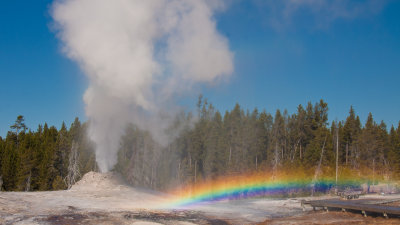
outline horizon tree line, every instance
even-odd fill
[[[364,126],[351,106],[346,120],[328,122],[328,104],[322,100],[313,104],[309,101],[306,106],[298,105],[296,113],[290,114],[286,111],[277,110],[274,115],[264,110],[255,109],[251,111],[242,109],[238,103],[232,109],[221,114],[211,103],[199,96],[196,113],[179,113],[166,133],[170,141],[165,147],[155,141],[150,133],[133,124],[127,124],[125,134],[121,137],[117,163],[113,170],[121,173],[127,182],[135,186],[147,187],[157,190],[167,190],[173,187],[217,178],[222,176],[267,171],[277,175],[279,171],[302,171],[307,176],[318,180],[320,176],[335,177],[338,173],[338,180],[348,177],[359,177],[371,183],[395,181],[400,180],[400,124],[396,129],[393,125],[389,130],[384,122],[376,123],[370,113]],[[88,171],[98,171],[94,152],[95,146],[86,135],[89,122],[81,123],[77,117],[68,130],[64,122],[59,130],[55,126],[39,125],[35,132],[26,127],[23,116],[18,116],[5,138],[0,137],[0,189],[6,191],[38,191],[68,189]]]

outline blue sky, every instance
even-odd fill
[[[384,120],[389,126],[393,124],[397,127],[400,117],[400,92],[398,88],[400,81],[400,1],[379,1],[375,0],[355,1],[319,1],[315,0],[299,1],[295,4],[288,1],[230,0],[226,5],[225,10],[219,12],[215,17],[219,31],[228,38],[231,50],[235,53],[235,71],[230,79],[213,86],[203,87],[201,91],[219,110],[224,111],[233,107],[236,101],[246,109],[263,108],[274,114],[276,109],[288,109],[289,113],[294,113],[299,103],[304,105],[309,101],[315,102],[322,98],[329,103],[329,120],[335,119],[344,120],[352,104],[364,123],[368,113],[372,112],[376,121]],[[49,9],[50,0],[32,1],[0,1],[0,136],[4,136],[19,113],[25,116],[27,126],[35,130],[39,123],[47,123],[59,127],[63,120],[69,125],[76,116],[86,121],[82,96],[88,84],[84,76],[76,64],[65,57],[60,50],[60,43],[50,28],[51,20]],[[198,93],[194,93],[192,99],[185,99],[188,108],[194,107]]]

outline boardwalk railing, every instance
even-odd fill
[[[301,203],[304,211],[305,209],[304,205],[310,205],[314,210],[318,207],[322,208],[328,211],[330,209],[341,209],[342,211],[351,210],[361,211],[366,218],[368,212],[371,213],[377,213],[381,214],[388,219],[388,215],[395,215],[400,216],[400,207],[383,205],[382,204],[395,202],[400,201],[400,199],[381,200],[375,201],[369,201],[367,202],[359,200],[355,200],[351,201],[347,200],[332,199],[323,200],[303,201]]]

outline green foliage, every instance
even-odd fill
[[[313,176],[320,163],[321,170],[316,176],[335,177],[337,134],[339,141],[338,147],[339,179],[348,179],[347,175],[340,171],[355,171],[354,174],[369,179],[394,179],[400,175],[400,139],[398,129],[394,129],[388,134],[384,123],[376,124],[371,114],[363,128],[352,106],[348,118],[344,121],[336,121],[328,128],[328,104],[322,100],[314,104],[308,103],[306,109],[299,105],[296,113],[289,115],[287,111],[277,110],[274,117],[265,111],[260,112],[255,108],[251,113],[242,109],[237,103],[231,111],[226,111],[223,116],[206,100],[200,97],[197,106],[197,119],[193,120],[191,115],[182,114],[178,116],[175,123],[166,131],[170,139],[170,143],[165,147],[155,144],[154,140],[148,137],[144,138],[149,134],[131,125],[122,139],[116,169],[122,173],[130,183],[160,189],[167,189],[178,184],[194,183],[206,179],[214,179],[221,176],[240,174],[255,170],[264,171],[296,171],[300,170],[308,171],[309,175]],[[143,156],[148,150],[153,156],[150,161]],[[141,167],[143,163],[150,166],[152,173]],[[146,185],[145,180],[151,181],[151,185]],[[143,143],[154,148],[145,147]],[[374,172],[371,166],[374,162]]]
[[[25,119],[24,118],[22,115],[19,115],[16,120],[14,124],[11,126],[9,127],[14,130],[15,130],[15,134],[18,135],[20,130],[22,129],[24,133],[26,129],[26,126],[24,122]]]
[[[61,177],[62,176],[57,175],[53,181],[52,184],[52,190],[63,190],[67,188],[65,187],[67,187],[65,183]]]
[[[83,128],[77,118],[68,131],[64,122],[59,131],[53,126],[49,127],[47,124],[39,125],[37,131],[28,131],[25,125],[23,116],[18,116],[15,124],[10,127],[15,132],[8,132],[6,139],[0,138],[0,175],[3,181],[1,189],[7,191],[28,191],[65,189],[66,187],[63,180],[66,176],[70,150],[72,141],[79,143],[80,162],[82,174],[91,170],[94,170],[96,166],[93,145],[86,136],[86,124]]]
[[[204,180],[255,171],[296,171],[301,170],[312,176],[321,163],[321,171],[315,174],[326,177],[335,177],[336,155],[336,146],[338,149],[339,179],[349,179],[349,174],[370,180],[387,180],[400,179],[400,126],[391,128],[389,134],[385,123],[376,124],[371,113],[363,127],[352,106],[345,121],[334,121],[328,128],[328,104],[322,100],[314,104],[309,102],[305,108],[300,104],[295,113],[290,114],[286,111],[277,110],[274,116],[264,110],[245,111],[238,103],[233,109],[222,114],[211,104],[201,96],[197,105],[197,113],[179,113],[166,132],[167,140],[163,143],[157,143],[149,132],[142,130],[134,124],[127,124],[125,134],[121,137],[117,163],[114,169],[122,174],[126,181],[136,186],[147,187],[154,189],[167,189],[181,184],[194,183]],[[58,190],[66,188],[64,180],[68,173],[69,160],[73,141],[78,150],[78,162],[80,174],[98,170],[92,144],[86,135],[88,123],[82,123],[76,118],[69,129],[63,122],[59,130],[46,124],[39,126],[36,131],[27,130],[22,116],[19,116],[5,138],[0,138],[0,175],[3,181],[1,190],[14,191]]]

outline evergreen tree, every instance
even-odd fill
[[[220,177],[257,171],[273,171],[275,175],[282,171],[287,173],[303,171],[306,176],[313,177],[316,185],[321,176],[334,177],[336,172],[336,145],[339,153],[339,173],[351,172],[374,183],[384,180],[400,179],[400,125],[396,128],[392,126],[389,133],[384,122],[377,124],[370,113],[364,127],[352,106],[345,121],[334,121],[328,127],[328,104],[322,100],[314,104],[309,101],[305,108],[300,104],[295,113],[289,114],[287,110],[277,110],[274,117],[266,111],[244,110],[238,103],[232,109],[225,112],[223,117],[207,100],[200,95],[196,114],[181,112],[166,131],[169,142],[161,145],[155,141],[150,133],[133,124],[127,124],[125,134],[121,137],[117,163],[114,170],[120,173],[132,185],[164,190],[168,188]],[[46,124],[38,126],[36,131],[27,131],[23,116],[18,116],[5,138],[0,137],[0,190],[11,191],[59,190],[71,185],[88,171],[97,171],[96,157],[94,147],[87,134],[89,123],[81,123],[77,117],[68,129],[63,122],[59,130]],[[340,175],[339,180],[344,176]]]
[[[342,157],[344,161],[345,165],[349,165],[350,161],[352,162],[353,166],[356,164],[358,154],[357,147],[358,138],[360,134],[361,130],[361,124],[359,118],[355,116],[355,113],[353,108],[351,105],[350,109],[349,114],[344,124],[343,131],[344,152],[344,156]]]
[[[24,118],[22,115],[19,115],[16,120],[15,123],[11,126],[9,127],[14,130],[15,130],[15,133],[18,137],[19,132],[22,130],[24,133],[26,129],[27,128],[24,122],[25,119]]]
[[[223,150],[226,149],[223,136],[221,135],[223,128],[222,118],[221,114],[217,111],[213,119],[211,127],[209,131],[205,145],[206,151],[205,164],[204,162],[205,170],[205,175],[211,178],[215,178],[222,174],[225,167],[225,163],[223,162],[223,158],[224,154]]]

